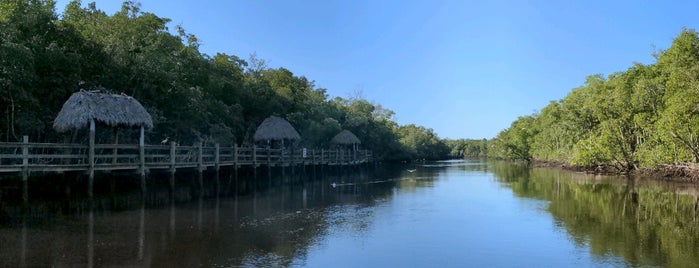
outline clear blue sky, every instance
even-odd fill
[[[627,69],[634,62],[653,63],[653,51],[667,48],[683,27],[696,28],[699,23],[699,1],[542,1],[387,1],[383,0],[315,1],[225,1],[141,0],[141,10],[171,19],[171,30],[178,23],[201,40],[201,51],[210,55],[221,52],[246,58],[253,53],[267,61],[270,67],[284,67],[299,75],[315,80],[318,87],[327,88],[330,96],[347,97],[360,90],[365,98],[394,111],[399,124],[416,124],[431,128],[442,138],[492,138],[519,116],[529,114],[544,107],[549,101],[561,99],[575,87],[582,85],[586,76],[598,73],[606,75]],[[111,15],[119,9],[122,1],[97,1],[97,7]],[[61,14],[68,0],[58,0],[57,11]]]

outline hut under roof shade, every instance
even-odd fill
[[[84,91],[82,90],[71,95],[69,99],[65,102],[61,110],[54,121],[53,128],[60,132],[64,132],[69,130],[87,127],[92,119],[110,126],[115,127],[119,126],[134,127],[142,126],[149,129],[153,127],[152,117],[140,103],[135,99],[126,95],[109,94],[96,91]]]
[[[253,137],[255,141],[276,140],[300,140],[300,135],[289,122],[284,119],[280,117],[274,116],[270,116],[263,121],[258,127]]]
[[[331,143],[335,144],[348,145],[357,144],[361,144],[361,141],[351,132],[347,130],[343,130],[331,139]]]

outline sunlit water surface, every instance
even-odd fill
[[[697,189],[693,186],[635,179],[593,176],[556,170],[533,169],[505,163],[476,161],[445,161],[432,163],[382,167],[374,170],[299,179],[292,183],[280,183],[237,194],[220,190],[198,198],[186,190],[174,197],[164,194],[111,196],[69,205],[67,213],[17,215],[17,209],[5,208],[0,216],[0,267],[67,266],[238,267],[278,267],[282,266],[327,267],[580,267],[691,266],[699,262],[699,243],[696,219]]]

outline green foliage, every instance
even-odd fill
[[[584,85],[573,90],[562,100],[552,102],[539,113],[520,118],[490,142],[489,156],[510,159],[528,160],[532,159],[553,160],[582,165],[610,164],[624,171],[645,166],[699,161],[699,81],[699,37],[696,31],[683,29],[670,48],[657,54],[657,63],[648,65],[636,64],[624,72],[613,73],[607,77],[596,75],[588,77]]]
[[[495,137],[491,143],[491,148],[488,148],[489,156],[497,158],[518,160],[531,161],[532,157],[530,149],[534,137],[539,131],[534,124],[535,122],[536,116],[522,116],[512,123],[509,128],[500,132],[497,137]]]
[[[177,26],[171,30],[168,26],[170,20],[141,10],[139,4],[129,1],[123,2],[121,10],[112,15],[106,14],[91,3],[84,8],[79,0],[70,2],[60,17],[55,12],[54,1],[26,0],[0,0],[0,141],[17,141],[24,135],[31,135],[32,141],[55,141],[63,138],[52,129],[52,122],[65,100],[78,89],[100,88],[130,95],[139,100],[153,116],[155,127],[147,136],[148,142],[157,142],[167,137],[182,144],[191,144],[200,141],[224,145],[250,143],[257,126],[269,115],[278,115],[287,118],[297,129],[303,138],[299,145],[307,147],[329,146],[328,141],[343,129],[351,130],[362,142],[362,146],[372,150],[379,159],[395,160],[413,158],[445,158],[448,152],[446,145],[432,130],[412,125],[401,127],[395,122],[394,112],[361,98],[327,98],[326,89],[316,87],[314,82],[285,68],[270,68],[253,54],[249,60],[221,53],[211,56],[200,53],[198,37]],[[118,131],[98,131],[98,140],[111,141]],[[126,135],[120,135],[120,142],[131,142]]]
[[[398,127],[397,131],[400,143],[406,148],[408,153],[412,159],[440,159],[449,153],[449,149],[445,143],[437,137],[433,130],[411,124],[408,125]]]
[[[486,139],[479,140],[471,139],[460,139],[456,140],[446,140],[445,143],[449,150],[449,154],[453,157],[475,158],[480,157],[486,157],[488,154],[488,147]]]

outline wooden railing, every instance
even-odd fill
[[[204,146],[200,144],[193,146],[177,146],[174,142],[167,145],[144,145],[142,149],[138,144],[94,144],[94,154],[90,153],[89,145],[76,144],[30,143],[25,135],[23,142],[0,143],[0,173],[35,171],[69,171],[92,170],[112,170],[167,169],[173,170],[181,168],[196,168],[203,170],[212,167],[218,168],[224,166],[281,166],[304,165],[353,165],[371,161],[371,152],[366,150],[320,149],[306,149],[298,148],[294,150],[289,150],[250,146]]]

